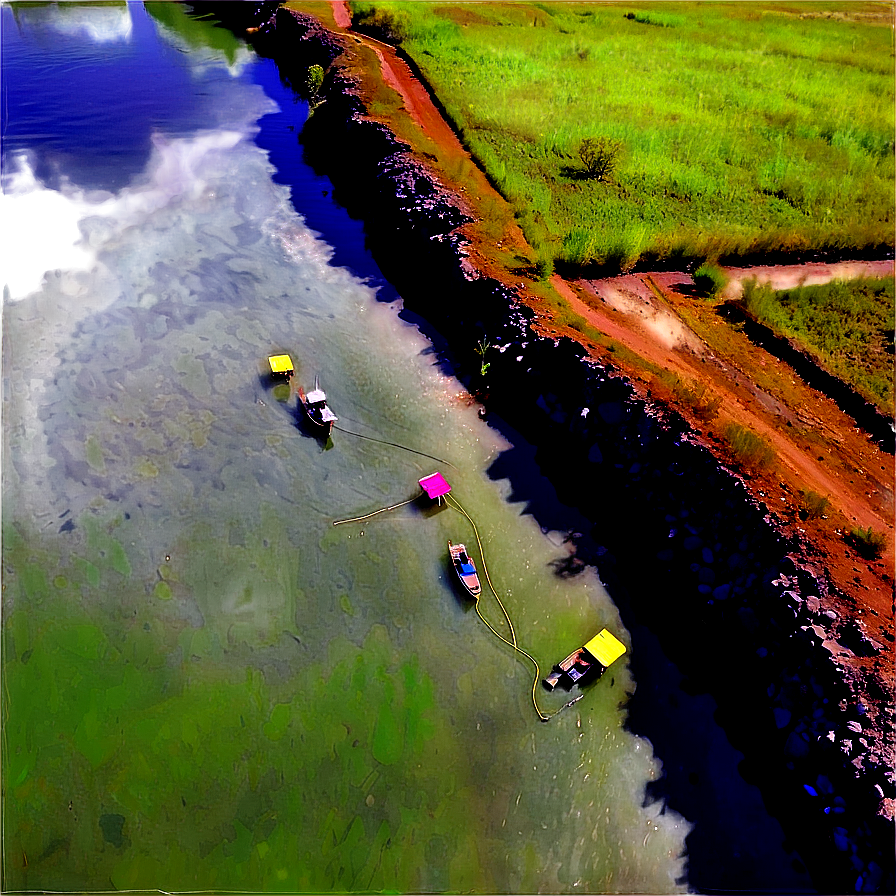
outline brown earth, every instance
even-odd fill
[[[538,328],[550,335],[567,335],[581,342],[593,356],[620,371],[651,403],[673,407],[692,425],[694,438],[708,447],[724,465],[739,474],[752,495],[766,506],[782,531],[797,538],[802,548],[793,557],[829,585],[820,596],[823,608],[860,621],[867,635],[885,649],[876,657],[858,658],[834,641],[837,625],[826,643],[851,675],[870,706],[881,702],[867,695],[870,676],[892,694],[894,682],[894,458],[880,449],[831,398],[805,384],[790,366],[750,342],[744,334],[718,316],[714,304],[694,297],[691,277],[682,271],[630,274],[608,279],[568,282],[555,275],[549,285],[537,281],[532,273],[534,256],[506,205],[471,159],[421,83],[391,46],[352,33],[354,43],[374,50],[383,82],[399,93],[402,111],[385,122],[403,138],[422,148],[421,155],[472,216],[501,221],[497,232],[475,224],[464,228],[471,242],[471,263],[482,272],[517,288],[523,300],[537,312]],[[731,291],[747,278],[766,280],[778,288],[863,275],[894,275],[893,261],[729,269]],[[764,438],[774,451],[775,459],[766,469],[741,469],[721,433],[727,422],[738,423]],[[294,3],[337,31],[346,32],[351,22],[345,2]],[[886,547],[880,560],[865,560],[844,537],[857,526],[885,534]],[[807,517],[803,496],[807,491],[828,499],[829,507],[821,518]],[[893,734],[885,716],[876,712],[878,732],[893,764]],[[359,66],[362,94],[373,73]]]

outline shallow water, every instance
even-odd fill
[[[645,784],[660,773],[649,743],[623,730],[624,702],[635,687],[624,661],[549,725],[540,723],[531,704],[532,670],[485,628],[448,575],[446,541],[477,542],[471,526],[455,509],[415,502],[362,523],[333,527],[332,522],[416,496],[419,477],[441,469],[482,536],[488,570],[511,615],[522,645],[547,668],[606,624],[628,641],[615,608],[594,574],[560,579],[550,564],[566,555],[561,533],[544,533],[485,471],[508,443],[480,421],[419,331],[405,321],[361,246],[358,227],[322,194],[328,185],[307,171],[304,189],[329,243],[294,210],[302,191],[278,183],[258,122],[273,115],[282,141],[302,126],[304,106],[276,107],[274,69],[211,27],[169,9],[113,4],[99,7],[3,7],[3,74],[10,96],[4,141],[5,294],[3,314],[3,485],[4,869],[6,889],[165,889],[670,892],[681,890],[687,822],[655,803],[644,808]],[[339,432],[325,445],[298,426],[294,397],[284,401],[265,374],[266,357],[288,351],[306,388],[318,374],[345,429],[412,447],[447,463]],[[495,600],[483,598],[483,613],[506,634]],[[569,697],[538,691],[541,706],[550,713]]]

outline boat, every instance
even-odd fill
[[[554,667],[552,671],[544,680],[545,687],[549,690],[554,690],[557,685],[562,683],[567,690],[576,685],[580,686],[588,681],[598,679],[611,664],[626,653],[625,645],[620,641],[607,629],[603,629],[583,646],[569,655]]]
[[[448,547],[450,556],[454,567],[463,586],[470,595],[475,598],[481,593],[481,584],[473,561],[469,556],[463,544],[452,544],[449,540]]]
[[[302,388],[298,386],[298,394],[300,402],[309,420],[322,435],[330,436],[333,425],[338,419],[328,406],[326,394],[320,387],[319,378],[315,377],[314,388],[306,394]]]
[[[268,358],[272,378],[286,378],[287,380],[293,376],[294,372],[294,367],[291,358],[288,354],[281,354],[277,355],[273,355]]]

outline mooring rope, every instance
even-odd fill
[[[337,520],[331,524],[335,526],[346,523],[356,522],[360,522],[370,518],[378,514],[396,509],[411,503],[416,500],[420,496],[416,496],[409,499],[387,507],[384,507],[362,516]]]
[[[364,439],[404,450],[438,462],[451,467],[457,469],[453,464],[446,460],[392,441],[381,439],[355,432],[334,424],[332,427],[340,432]]]
[[[509,640],[494,628],[481,612],[479,597],[475,597],[475,608],[478,616],[498,639],[525,657],[533,664],[535,671],[531,693],[532,704],[541,721],[546,722],[563,710],[577,702],[585,695],[580,694],[550,714],[545,714],[538,706],[536,695],[538,682],[541,677],[539,664],[534,657],[518,645],[513,625],[509,615],[489,576],[481,539],[476,524],[456,499],[444,495],[446,503],[463,514],[470,523],[473,528],[481,556],[483,570],[487,582],[504,615],[510,629],[512,640]]]

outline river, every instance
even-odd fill
[[[275,65],[176,3],[2,6],[3,146],[3,890],[160,890],[671,893],[687,891],[687,820],[646,793],[663,772],[649,741],[626,730],[627,701],[637,688],[626,657],[549,723],[540,722],[532,705],[533,668],[490,633],[457,588],[447,560],[446,541],[465,541],[503,600],[522,646],[546,669],[606,625],[631,647],[617,610],[593,571],[569,578],[555,573],[568,555],[563,527],[545,532],[494,468],[499,458],[529,452],[486,424],[364,249],[362,228],[333,202],[329,183],[302,164],[297,138],[308,109],[280,82]],[[342,427],[325,443],[303,428],[293,395],[267,376],[267,357],[288,352],[306,389],[318,375]],[[332,523],[417,497],[420,477],[439,470],[482,536],[454,507],[417,500],[359,523]],[[509,633],[495,596],[484,593],[481,611],[499,633]],[[537,688],[539,707],[552,714],[570,698]],[[532,489],[546,489],[530,459]]]

